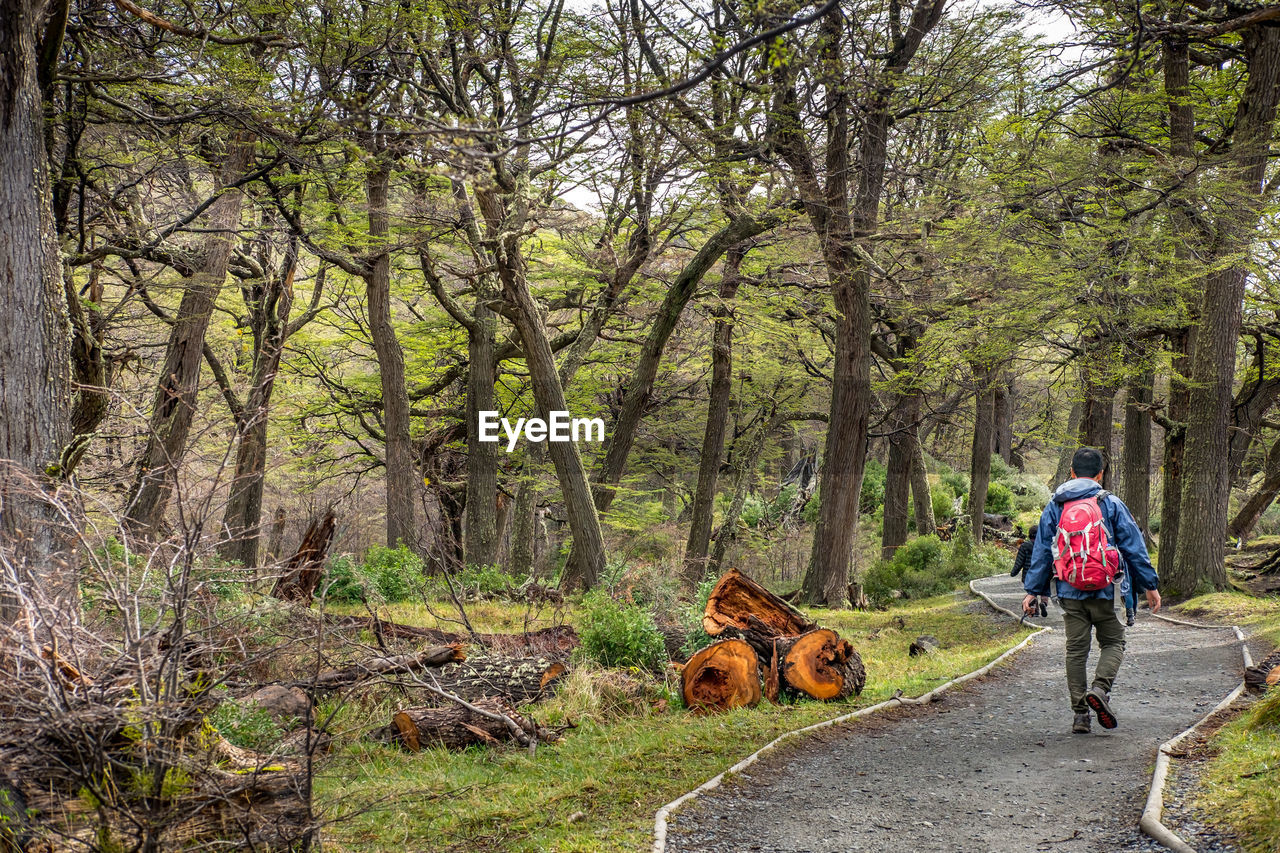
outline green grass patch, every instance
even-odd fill
[[[846,703],[803,702],[786,706],[762,705],[717,716],[695,717],[665,698],[678,690],[674,678],[666,684],[640,673],[614,670],[579,671],[552,701],[528,709],[541,722],[554,724],[572,718],[577,724],[558,745],[541,747],[535,757],[514,749],[427,750],[417,756],[345,736],[317,783],[317,797],[332,823],[325,831],[326,843],[335,850],[610,851],[648,847],[655,810],[786,731],[831,718],[886,699],[899,689],[910,695],[922,694],[951,678],[985,664],[1021,640],[1028,633],[1007,620],[976,615],[968,610],[972,600],[949,595],[911,602],[885,612],[813,611],[815,620],[846,635],[862,655],[868,671],[868,686],[859,699]],[[387,707],[344,708],[338,729],[381,724],[387,720]],[[934,655],[910,658],[906,650],[921,633],[937,636],[944,647]]]
[[[1238,718],[1220,729],[1211,742],[1218,752],[1206,768],[1197,805],[1208,818],[1239,837],[1242,848],[1250,853],[1280,850],[1280,689],[1274,688]],[[1196,597],[1174,609],[1176,615],[1239,625],[1251,636],[1273,646],[1280,645],[1280,608],[1275,597],[1259,597],[1237,592],[1223,592]]]

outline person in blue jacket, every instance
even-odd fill
[[[1038,605],[1038,596],[1051,594],[1051,586],[1063,609],[1066,644],[1066,673],[1075,733],[1089,733],[1091,725],[1090,708],[1095,712],[1103,728],[1114,729],[1118,721],[1109,704],[1111,688],[1122,661],[1125,644],[1125,630],[1116,614],[1112,585],[1096,591],[1083,591],[1055,578],[1052,549],[1064,503],[1097,494],[1109,543],[1119,551],[1126,565],[1133,596],[1143,592],[1153,614],[1161,607],[1158,576],[1150,561],[1143,535],[1129,510],[1122,501],[1102,489],[1100,482],[1106,464],[1101,451],[1085,447],[1074,452],[1070,480],[1059,486],[1042,513],[1030,566],[1024,577],[1023,611],[1029,613]],[[1094,631],[1101,649],[1092,684],[1087,682],[1087,663]]]

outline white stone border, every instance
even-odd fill
[[[756,762],[765,753],[772,750],[784,741],[802,734],[871,714],[889,707],[929,704],[946,690],[986,674],[999,664],[1029,644],[1038,635],[1053,630],[1047,626],[1042,626],[1017,645],[982,667],[951,680],[916,698],[895,697],[851,713],[784,733],[758,750],[706,782],[659,809],[655,817],[654,838],[652,853],[665,853],[668,817],[676,810],[704,793],[718,787],[726,777],[739,773]],[[1017,619],[1022,619],[1012,611],[997,604],[988,595],[974,588],[976,580],[969,583],[970,591],[985,600],[990,606]]]
[[[1193,725],[1159,746],[1150,790],[1139,823],[1142,831],[1167,848],[1182,853],[1197,853],[1197,851],[1161,822],[1163,807],[1163,794],[1172,757],[1170,753],[1180,742],[1191,735],[1213,716],[1231,705],[1246,689],[1243,681],[1205,716]],[[1244,634],[1238,626],[1213,625],[1193,622],[1151,613],[1154,618],[1174,624],[1203,629],[1232,630],[1240,643],[1245,670],[1252,667],[1253,663]]]

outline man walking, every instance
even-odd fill
[[[1066,669],[1075,733],[1089,733],[1091,725],[1091,708],[1104,728],[1116,728],[1117,719],[1109,704],[1111,688],[1123,658],[1125,629],[1116,615],[1114,581],[1119,571],[1126,571],[1135,596],[1143,592],[1153,614],[1161,608],[1157,574],[1151,564],[1143,536],[1126,505],[1100,487],[1105,461],[1100,450],[1080,447],[1073,456],[1070,480],[1059,486],[1041,516],[1030,566],[1024,577],[1024,611],[1030,614],[1037,610],[1038,596],[1049,595],[1053,585],[1064,613],[1066,644]],[[1087,680],[1087,663],[1095,630],[1101,651],[1091,686]]]

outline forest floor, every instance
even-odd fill
[[[1199,719],[1241,680],[1239,648],[1231,631],[1180,627],[1152,618],[1144,609],[1127,638],[1126,657],[1112,695],[1120,726],[1109,733],[1095,723],[1092,735],[1073,735],[1065,681],[1060,611],[1053,607],[1044,623],[1060,629],[1040,635],[1008,665],[929,706],[896,710],[828,729],[778,751],[678,812],[671,821],[668,851],[844,851],[902,849],[922,851],[1142,851],[1163,849],[1140,834],[1138,825],[1157,745]],[[1022,588],[1011,578],[979,580],[979,587],[1009,608],[1018,610]],[[1215,850],[1220,839],[1205,838]]]

